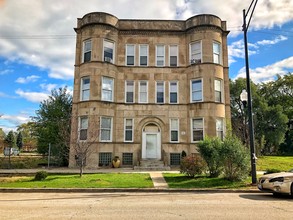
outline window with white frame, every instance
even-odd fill
[[[156,82],[156,103],[164,103],[165,90],[164,86],[164,82]]]
[[[100,122],[100,140],[103,141],[107,142],[108,140],[108,142],[112,140],[112,118],[110,117],[101,117]]]
[[[88,117],[80,117],[79,124],[79,140],[87,140],[87,136],[88,124]]]
[[[200,80],[192,80],[191,83],[191,102],[199,102],[203,100],[202,87],[202,79],[198,79]]]
[[[170,119],[170,141],[173,142],[179,142],[179,119]]]
[[[221,44],[217,42],[213,42],[213,62],[219,64],[221,64]]]
[[[203,118],[198,118],[196,119],[192,119],[192,141],[195,142],[203,140],[204,134]]]
[[[87,40],[83,42],[83,55],[82,60],[83,62],[87,62],[91,61],[91,40]]]
[[[125,142],[132,142],[133,140],[133,119],[125,119],[124,124],[125,122],[124,131],[124,138]]]
[[[147,66],[148,64],[148,45],[139,45],[139,65],[142,66]]]
[[[214,81],[215,93],[215,101],[218,102],[222,102],[222,81],[217,79]]]
[[[126,81],[125,92],[125,102],[128,103],[134,103],[134,94],[135,86],[134,81]]]
[[[178,64],[178,46],[176,45],[170,45],[169,48],[169,65],[172,67],[176,67]]]
[[[147,103],[148,101],[148,82],[146,81],[140,81],[139,84],[139,103]]]
[[[178,82],[176,81],[172,81],[174,82],[170,82],[169,85],[169,98],[170,104],[177,104],[178,102]]]
[[[165,46],[163,45],[156,45],[156,66],[160,67],[165,66]]]
[[[102,100],[105,101],[113,101],[113,97],[114,83],[114,79],[112,78],[103,76],[102,79]]]
[[[217,137],[219,137],[222,141],[224,137],[224,126],[223,119],[216,119],[216,129]]]
[[[190,64],[194,64],[201,63],[202,61],[202,52],[201,41],[196,41],[198,42],[194,42],[190,44]]]
[[[106,40],[104,40],[103,51],[103,55],[105,63],[106,62],[114,63],[114,42]]]
[[[84,77],[82,78],[81,79],[81,96],[80,100],[83,101],[89,100],[90,94],[90,78],[88,77]]]
[[[126,45],[126,65],[129,66],[134,66],[135,64],[135,45]]]

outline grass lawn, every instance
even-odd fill
[[[293,169],[293,157],[291,156],[261,156],[263,157],[259,157],[257,161],[257,170],[264,171],[268,170],[269,169],[276,169],[282,171],[287,171],[291,169]]]
[[[105,174],[85,174],[80,178],[78,174],[70,175],[49,175],[45,180],[41,181],[33,181],[34,177],[0,177],[0,187],[17,188],[152,188],[153,184],[149,174],[141,174],[135,173],[131,174],[125,173],[109,173]]]
[[[234,189],[245,188],[249,187],[251,182],[251,177],[246,180],[242,182],[231,182],[222,178],[209,178],[205,176],[200,176],[193,178],[188,177],[183,174],[165,173],[164,172],[164,177],[170,188],[202,188],[223,189]]]

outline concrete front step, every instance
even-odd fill
[[[140,166],[136,166],[135,165],[134,170],[145,171],[166,171],[170,170],[170,167],[168,166],[164,166],[164,162],[159,160],[155,160],[151,159],[152,160],[141,160],[140,162]]]

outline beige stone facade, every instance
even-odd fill
[[[211,136],[224,136],[226,122],[230,120],[229,80],[228,71],[227,38],[226,22],[213,15],[198,15],[190,18],[185,21],[171,20],[131,20],[119,19],[110,14],[97,12],[88,14],[78,20],[75,30],[77,34],[74,85],[71,142],[75,143],[79,141],[93,141],[91,153],[87,160],[87,166],[93,168],[105,165],[115,156],[119,156],[122,161],[122,166],[136,166],[141,159],[153,159],[162,160],[169,165],[178,165],[180,155],[184,150],[187,154],[196,153],[196,143],[206,135]],[[69,166],[74,167],[76,163],[74,151],[71,146],[70,162]]]

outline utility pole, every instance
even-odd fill
[[[249,128],[250,146],[251,168],[252,184],[256,184],[257,180],[256,173],[256,160],[254,138],[254,129],[253,122],[252,107],[251,92],[250,79],[249,66],[248,53],[247,32],[253,14],[258,0],[252,0],[252,1],[247,11],[243,10],[243,24],[244,40],[245,54],[246,74],[247,93],[248,97],[248,108]],[[246,23],[246,19],[252,6],[253,6],[252,12],[250,13],[248,23]]]

